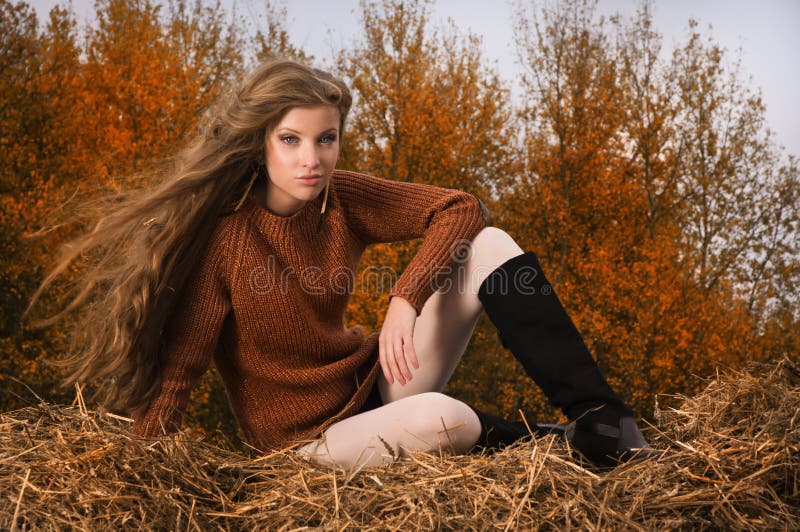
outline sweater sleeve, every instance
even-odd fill
[[[179,430],[190,393],[196,382],[207,369],[215,351],[223,322],[231,308],[230,297],[222,276],[223,254],[219,243],[215,244],[212,236],[212,242],[200,262],[199,266],[190,276],[182,299],[177,306],[177,311],[170,323],[166,343],[159,358],[159,387],[147,407],[135,415],[131,432],[136,435],[152,437],[165,432],[173,432]]]
[[[461,191],[417,183],[401,182],[346,171],[336,170],[335,189],[350,228],[366,244],[424,238],[420,248],[390,291],[390,297],[399,296],[409,301],[419,315],[424,304],[436,289],[436,277],[442,268],[453,265],[455,260],[481,229],[492,223],[484,204],[475,196]]]

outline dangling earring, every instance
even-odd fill
[[[326,185],[325,192],[325,194],[323,200],[323,204],[321,210],[321,214],[325,213],[328,195],[328,191],[330,186],[330,178],[329,181]]]
[[[325,189],[325,194],[323,199],[323,203],[318,221],[316,232],[319,233],[321,229],[324,214],[325,214],[328,196],[328,193],[330,185],[330,179],[332,179],[331,175]]]

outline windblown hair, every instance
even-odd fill
[[[80,311],[78,323],[70,332],[71,346],[64,358],[53,363],[65,369],[64,386],[89,382],[96,392],[91,397],[110,409],[134,411],[147,405],[158,387],[158,357],[163,345],[164,332],[180,300],[190,274],[205,252],[219,216],[237,210],[250,190],[260,165],[266,163],[265,139],[290,109],[301,106],[335,105],[340,113],[340,136],[353,98],[344,82],[323,71],[287,60],[278,60],[262,64],[246,77],[238,88],[230,92],[207,112],[197,134],[187,140],[178,152],[154,167],[150,188],[111,193],[87,203],[94,206],[93,230],[61,245],[55,265],[34,294],[23,316],[27,316],[41,295],[77,258],[92,258],[86,272],[56,315],[32,324],[39,327],[49,326],[73,311]]]

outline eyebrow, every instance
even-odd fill
[[[301,134],[301,132],[292,129],[287,127],[282,127],[277,130],[277,132],[283,131],[287,131],[299,134]],[[328,129],[321,132],[320,135],[331,132],[337,132],[338,134],[338,128],[334,127]]]

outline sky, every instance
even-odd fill
[[[800,47],[800,0],[655,0],[653,14],[655,30],[663,36],[662,53],[665,57],[687,35],[688,21],[692,17],[700,23],[698,28],[728,50],[732,62],[737,50],[742,49],[742,78],[760,90],[767,108],[766,115],[769,126],[775,133],[775,140],[787,153],[800,156],[800,114],[797,96],[800,92],[800,62],[796,56]],[[291,0],[283,3],[287,12],[286,28],[293,43],[312,55],[322,64],[330,64],[334,50],[346,47],[357,41],[360,29],[359,0]],[[492,0],[435,0],[430,22],[432,26],[443,25],[451,17],[458,28],[481,36],[486,57],[495,64],[500,75],[513,85],[522,72],[513,44],[512,17],[512,2]],[[596,14],[608,16],[617,12],[624,16],[633,15],[639,2],[635,0],[598,0]],[[237,13],[255,18],[264,13],[262,0],[221,0],[229,11],[235,8]],[[91,15],[93,1],[73,0],[72,5],[80,22],[86,22]],[[29,0],[42,19],[53,5],[63,3],[58,0]],[[532,0],[540,6],[543,0]]]

